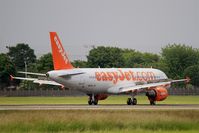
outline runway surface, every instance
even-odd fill
[[[127,105],[113,105],[115,104],[109,105],[82,105],[71,105],[67,104],[65,105],[61,104],[57,105],[58,104],[52,105],[47,105],[41,104],[43,105],[0,105],[0,110],[199,110],[199,104],[163,104],[159,104],[154,106],[148,105],[133,105],[135,106]]]

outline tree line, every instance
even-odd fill
[[[89,51],[86,61],[79,60],[75,60],[71,63],[76,67],[85,68],[95,68],[99,67],[104,68],[140,68],[138,67],[148,68],[150,67],[159,69],[165,72],[169,78],[176,79],[184,78],[187,76],[191,78],[191,84],[195,86],[199,86],[199,49],[193,48],[189,46],[182,44],[169,44],[162,48],[159,54],[150,53],[146,52],[142,52],[132,49],[127,49],[115,47],[107,47],[103,46],[95,47]],[[52,54],[50,53],[45,54],[38,58],[37,59],[33,49],[27,44],[21,43],[11,47],[6,47],[9,51],[6,53],[0,53],[0,85],[1,89],[5,87],[10,85],[10,79],[9,74],[17,75],[17,71],[25,71],[25,67],[27,67],[27,70],[32,72],[45,73],[48,71],[53,70]],[[23,81],[22,88],[26,86],[28,81]],[[15,81],[17,85],[21,81]],[[30,85],[33,87],[34,89],[34,85]]]

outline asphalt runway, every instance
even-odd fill
[[[61,105],[54,104],[56,105],[50,105],[52,104],[47,105],[41,104],[43,105],[0,105],[0,110],[199,110],[199,104],[159,104],[154,106],[148,105],[127,105],[114,105],[116,104],[108,105],[82,105],[84,104],[78,105],[73,105],[65,104],[67,105],[59,104]]]

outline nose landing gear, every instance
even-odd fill
[[[92,94],[90,96],[89,94],[88,104],[91,105],[97,105],[98,103],[98,99],[94,96],[96,95]]]
[[[127,101],[127,105],[137,105],[137,99],[135,98],[128,98]]]
[[[127,105],[137,105],[137,98],[136,100],[135,95],[137,95],[137,91],[134,91],[133,93],[132,91],[131,98],[128,98],[127,101]]]
[[[156,105],[156,102],[152,100],[151,102],[150,100],[150,105]]]

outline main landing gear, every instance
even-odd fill
[[[152,100],[151,102],[150,100],[150,105],[156,105],[156,102]]]
[[[97,105],[98,104],[98,100],[95,96],[94,94],[90,94],[89,96],[88,103],[90,105]]]
[[[131,98],[128,98],[127,101],[127,105],[137,105],[137,98],[136,100],[135,95],[137,94],[136,90],[135,92],[132,92]]]
[[[127,105],[137,105],[137,99],[135,98],[128,98],[127,101]]]

